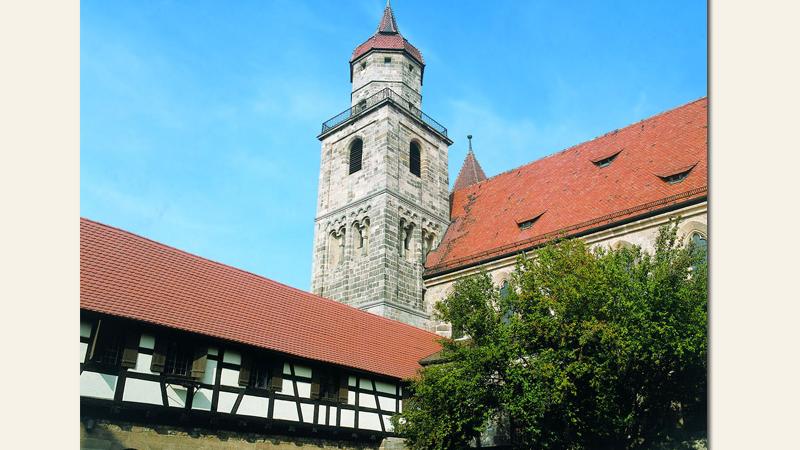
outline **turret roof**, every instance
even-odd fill
[[[374,35],[369,38],[355,49],[351,58],[351,63],[373,49],[380,50],[402,50],[422,65],[424,65],[424,61],[420,51],[406,40],[400,33],[390,3],[387,1],[383,16]]]
[[[488,179],[485,174],[473,152],[471,142],[471,134],[469,137],[469,149],[455,183],[453,189],[455,191],[472,185]]]

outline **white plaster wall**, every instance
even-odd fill
[[[261,417],[267,418],[269,398],[248,395],[244,395],[237,411],[237,414],[242,415]]]
[[[195,392],[192,404],[192,409],[198,410],[211,411],[211,404],[213,393],[211,389],[200,388]]]
[[[80,320],[80,337],[86,338],[90,337],[92,327],[92,323],[88,321],[84,320]]]
[[[376,405],[374,396],[372,394],[360,393],[359,394],[359,406],[362,406],[372,408],[377,408],[377,405]]]
[[[375,382],[375,386],[377,391],[386,393],[395,394],[396,392],[396,385],[376,380]]]
[[[84,371],[80,376],[80,395],[88,397],[107,399],[113,399],[118,377],[114,375],[101,374],[96,372],[88,371]]]
[[[299,421],[297,413],[296,403],[290,401],[275,399],[274,404],[273,417],[277,419]]]
[[[166,389],[168,404],[171,407],[178,407],[182,408],[186,406],[187,393],[187,389],[182,386],[167,384]]]
[[[223,385],[233,387],[238,387],[239,385],[238,383],[239,371],[233,369],[223,368],[221,372],[220,380],[220,384]]]
[[[302,398],[310,398],[311,383],[298,381],[296,383],[298,391],[298,396]]]
[[[391,416],[387,415],[383,415],[384,424],[387,432],[392,432],[393,430],[393,426],[391,422]]]
[[[295,375],[299,377],[311,378],[312,374],[312,372],[310,368],[306,366],[296,365],[294,365]]]
[[[223,358],[223,362],[228,363],[240,365],[241,363],[241,354],[235,351],[227,350],[224,353]]]
[[[303,423],[313,423],[314,405],[311,404],[301,403],[301,409],[303,417]]]
[[[341,417],[340,424],[342,427],[346,427],[353,428],[354,426],[355,411],[352,410],[340,409],[340,413]]]
[[[140,336],[139,345],[140,347],[148,349],[154,349],[155,341],[155,337],[150,334],[144,333]]]
[[[378,398],[380,409],[382,410],[395,412],[395,400],[391,398],[380,396]]]
[[[219,393],[217,409],[218,412],[231,413],[232,410],[238,395],[236,393],[224,392],[220,391]]]
[[[282,382],[281,390],[278,392],[289,395],[294,395],[293,389],[293,385],[291,380],[284,378]]]
[[[123,394],[123,400],[126,401],[159,405],[162,405],[162,399],[160,386],[158,382],[128,378],[126,381]]]
[[[378,413],[366,412],[361,411],[359,414],[359,428],[367,429],[372,430],[381,430],[380,419]]]

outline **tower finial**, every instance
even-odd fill
[[[472,134],[468,135],[467,136],[469,143],[469,152],[472,152]]]
[[[399,33],[396,21],[394,17],[390,2],[391,1],[387,0],[385,9],[381,20],[378,27],[378,32],[386,34],[395,34]]]

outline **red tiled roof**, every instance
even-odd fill
[[[425,65],[420,51],[406,40],[399,32],[390,4],[387,2],[382,18],[378,26],[376,33],[355,49],[351,58],[351,63],[371,50],[375,49],[380,50],[404,50],[413,58],[422,65]]]
[[[707,194],[707,97],[690,103],[496,176],[485,181],[454,191],[451,198],[451,222],[440,244],[427,258],[425,276],[431,276],[532,247],[562,235],[570,235],[688,201],[704,198]],[[691,166],[691,171],[685,179],[675,184],[667,183],[659,177],[683,172]],[[616,158],[606,167],[598,167],[595,162],[616,154]],[[518,224],[533,219],[540,215],[530,228],[522,229]]]
[[[454,184],[453,191],[459,190],[487,179],[486,175],[477,160],[472,150],[470,149],[465,159]]]
[[[278,283],[260,276],[196,256],[113,227],[82,218],[80,239],[81,279],[80,307],[86,310],[124,317],[307,358],[400,378],[412,378],[420,367],[418,361],[440,349],[437,335]]]

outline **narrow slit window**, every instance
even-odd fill
[[[363,147],[363,143],[361,139],[357,139],[352,142],[350,147],[349,174],[352,174],[361,170],[362,166]]]
[[[410,157],[409,168],[411,173],[417,176],[421,176],[421,153],[419,145],[415,142],[410,143]]]

